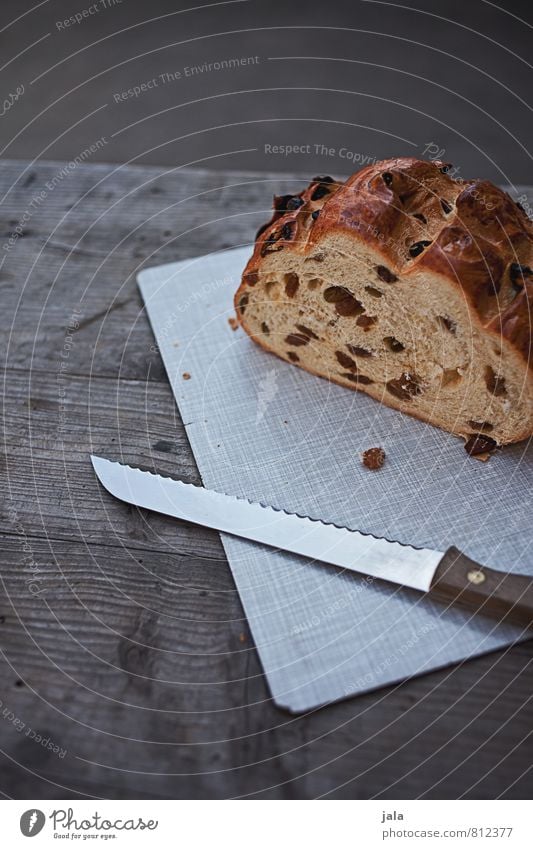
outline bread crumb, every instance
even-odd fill
[[[381,447],[374,447],[364,451],[362,454],[362,462],[365,467],[373,471],[378,470],[383,466],[386,457],[385,452]]]
[[[190,373],[186,372],[184,372],[182,376],[184,380],[190,380],[191,378],[191,377]]]
[[[233,331],[235,331],[238,329],[239,323],[237,319],[233,317],[229,317],[231,318],[228,318],[228,323]]]

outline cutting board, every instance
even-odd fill
[[[531,504],[533,449],[526,443],[507,448],[484,463],[469,458],[460,439],[385,407],[364,395],[319,379],[261,350],[239,329],[235,331],[228,320],[233,316],[232,299],[251,248],[240,248],[145,270],[137,277],[152,328],[205,486],[399,541],[443,550],[452,543],[491,567],[533,574]],[[518,629],[437,605],[415,592],[322,565],[222,534],[221,537],[274,701],[291,712],[305,711],[508,645],[524,636]],[[383,446],[388,457],[385,466],[375,474],[362,467],[359,453],[372,446]]]

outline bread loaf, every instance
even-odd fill
[[[451,179],[447,164],[399,157],[366,167],[342,184],[325,175],[317,177],[299,194],[275,197],[273,218],[257,235],[254,251],[234,300],[238,318],[245,331],[265,349],[317,375],[368,394],[379,401],[467,439],[472,453],[526,438],[533,433],[532,319],[533,315],[533,227],[521,206],[488,181]]]

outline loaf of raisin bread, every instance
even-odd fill
[[[275,197],[273,219],[258,232],[255,247],[234,300],[241,327],[263,348],[317,375],[371,395],[375,399],[467,439],[472,454],[527,437],[533,433],[532,321],[533,317],[533,227],[521,206],[488,181],[452,179],[447,164],[400,157],[368,166],[341,184],[326,176],[315,177],[307,189],[297,194]]]

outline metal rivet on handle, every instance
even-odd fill
[[[478,585],[484,582],[486,578],[485,574],[479,569],[468,571],[467,575],[468,581],[473,584]]]

